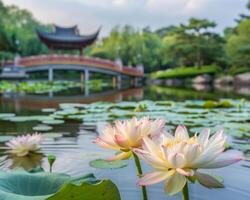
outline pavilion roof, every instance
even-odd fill
[[[79,30],[77,26],[69,27],[62,27],[54,25],[54,28],[53,32],[46,32],[39,30],[37,30],[37,34],[41,41],[42,42],[46,44],[49,48],[62,49],[80,49],[92,44],[97,38],[99,34],[100,30],[100,27],[95,33],[88,35],[80,35]]]

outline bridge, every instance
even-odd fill
[[[113,61],[103,59],[84,56],[80,55],[81,56],[75,55],[59,55],[56,54],[52,55],[44,55],[24,57],[18,59],[14,62],[9,62],[4,65],[16,65],[20,67],[24,73],[28,74],[32,72],[47,71],[48,73],[48,80],[53,82],[54,78],[54,74],[56,70],[74,70],[79,71],[80,75],[80,81],[86,83],[89,81],[89,74],[93,72],[94,73],[100,73],[109,75],[113,76],[113,84],[120,88],[123,77],[125,79],[130,79],[133,85],[137,85],[142,79],[144,75],[143,68],[142,66],[132,67],[123,66],[121,63]]]

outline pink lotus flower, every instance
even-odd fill
[[[212,176],[199,172],[198,169],[219,168],[227,166],[239,161],[243,158],[242,153],[234,151],[229,151],[223,152],[226,139],[225,135],[223,134],[223,130],[220,130],[212,136],[210,137],[210,129],[204,129],[198,136],[196,135],[190,138],[188,134],[187,129],[183,126],[178,126],[175,132],[175,137],[167,133],[163,135],[159,138],[154,140],[147,138],[143,138],[143,149],[136,149],[135,153],[153,167],[154,171],[145,175],[139,179],[138,184],[141,186],[145,186],[157,183],[165,180],[165,190],[169,195],[173,195],[181,191],[187,183],[188,180],[196,180],[201,184],[209,188],[223,187],[222,183]]]
[[[140,148],[144,137],[157,137],[164,132],[164,128],[165,122],[162,120],[150,120],[145,117],[141,119],[134,118],[130,120],[119,121],[115,121],[114,127],[109,124],[101,130],[100,129],[101,134],[94,142],[101,147],[122,152],[113,157],[107,160],[115,160],[126,159],[130,157],[132,153],[131,151],[135,148]]]
[[[6,144],[10,149],[10,153],[15,155],[19,157],[27,156],[29,153],[36,152],[40,149],[39,146],[43,139],[41,134],[38,134],[37,133],[30,135],[31,134],[26,135],[18,136],[17,137],[12,139],[8,142]]]

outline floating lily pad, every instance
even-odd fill
[[[134,116],[135,114],[134,112],[123,110],[116,109],[112,109],[110,112],[109,117],[118,118],[123,118],[127,117],[125,118],[130,118]]]
[[[235,129],[245,132],[249,132],[250,130],[250,124],[246,123],[225,123],[223,126],[224,128]]]
[[[13,117],[17,114],[11,113],[0,113],[0,119],[11,118],[9,117]]]
[[[81,108],[85,108],[86,106],[86,104],[74,103],[62,103],[59,105],[61,109],[70,109]]]
[[[33,127],[34,132],[35,131],[39,131],[44,132],[52,130],[52,127],[51,126],[43,125],[40,125]]]
[[[203,114],[208,113],[208,110],[206,109],[192,108],[177,108],[179,109],[175,109],[175,112],[182,114],[193,114],[191,113],[199,114]]]
[[[51,139],[54,139],[63,137],[63,134],[62,133],[48,132],[46,133],[45,134],[44,132],[43,137]]]
[[[43,115],[36,115],[32,116],[18,116],[8,117],[7,120],[9,120],[13,122],[24,122],[37,121],[41,121],[53,119],[52,117]]]
[[[126,167],[128,164],[128,160],[124,160],[110,161],[112,162],[105,160],[101,159],[98,159],[94,160],[89,163],[91,167],[101,169],[113,169]]]
[[[85,115],[79,114],[77,115],[69,115],[68,114],[67,119],[77,120],[78,121],[83,121],[83,119]]]
[[[33,121],[29,119],[31,118],[30,117],[16,116],[14,116],[7,119],[13,122],[20,122]]]
[[[50,113],[55,112],[57,110],[54,108],[45,108],[41,110],[43,111],[41,112]]]
[[[170,108],[165,106],[161,106],[157,105],[159,106],[153,105],[152,106],[148,106],[147,109],[147,111],[161,111],[161,112],[165,111],[169,111]]]
[[[0,142],[6,142],[14,138],[13,136],[4,136],[6,135],[2,136],[4,135],[0,136]]]
[[[54,125],[59,124],[63,124],[64,122],[64,120],[60,120],[52,119],[50,120],[46,120],[42,121],[42,123],[47,124]]]
[[[74,108],[70,108],[68,109],[57,111],[53,114],[65,116],[70,115],[76,114],[80,111],[79,110]]]
[[[173,106],[175,103],[172,101],[156,101],[155,103],[156,105],[167,106]]]
[[[119,103],[118,103],[113,106],[114,108],[118,108],[127,110],[131,110],[136,108],[138,104],[139,103],[133,102],[121,102]]]

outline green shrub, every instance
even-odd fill
[[[203,74],[214,74],[219,73],[222,71],[221,68],[215,65],[210,65],[212,66],[192,67],[181,67],[170,69],[163,71],[159,71],[151,74],[151,78],[155,79],[172,78],[181,78],[192,77]]]

